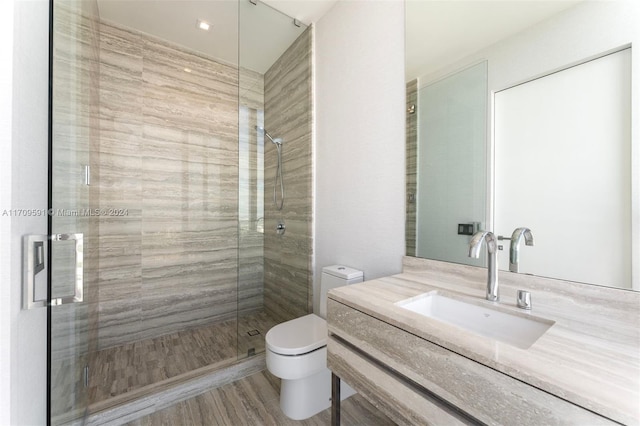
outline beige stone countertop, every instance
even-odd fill
[[[405,257],[403,273],[331,290],[329,297],[459,354],[592,411],[624,424],[635,425],[640,423],[640,293],[636,292],[500,271],[498,275],[500,290],[500,302],[496,304],[485,300],[487,270],[483,268]],[[522,349],[421,315],[396,306],[396,302],[434,290],[467,301],[518,315],[532,316],[554,321],[554,325],[528,349]],[[530,291],[533,309],[526,311],[515,307],[517,289]]]

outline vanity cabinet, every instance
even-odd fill
[[[333,373],[346,382],[398,424],[441,425],[487,424],[494,425],[611,425],[618,424],[604,417],[429,341],[425,338],[376,317],[374,312],[365,313],[349,305],[348,301],[331,299],[330,295],[327,318],[329,334],[328,349],[328,367]]]

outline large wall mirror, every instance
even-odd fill
[[[407,255],[481,266],[486,260],[467,257],[470,235],[479,229],[490,230],[504,238],[498,260],[499,268],[528,274],[640,291],[640,116],[640,58],[636,43],[640,41],[640,1],[450,1],[406,0],[407,155]],[[534,245],[526,247],[522,239],[518,265],[509,265],[509,240],[515,228],[530,228]]]

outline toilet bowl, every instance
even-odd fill
[[[276,325],[268,331],[265,338],[266,344],[266,359],[267,369],[275,376],[281,378],[280,407],[284,414],[291,419],[300,420],[308,418],[331,406],[331,372],[326,366],[327,350],[326,346],[328,337],[326,318],[327,293],[330,289],[363,281],[363,272],[340,265],[336,265],[323,268],[321,284],[320,316],[311,314]],[[356,392],[341,380],[341,399],[345,399]]]

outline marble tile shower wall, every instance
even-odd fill
[[[128,209],[128,216],[100,218],[99,287],[99,346],[105,348],[236,317],[238,299],[237,280],[238,252],[238,73],[236,68],[216,62],[139,33],[103,23],[101,27],[100,72],[100,147],[99,152],[100,208]]]
[[[284,321],[309,313],[312,309],[312,276],[310,272],[312,267],[312,150],[312,31],[311,26],[298,38],[265,74],[265,128],[275,137],[283,138],[283,166],[286,197],[282,211],[278,211],[273,205],[273,178],[276,167],[276,151],[273,144],[265,144],[265,188],[264,195],[265,217],[264,258],[264,310],[277,321]],[[284,235],[277,235],[275,231],[277,221],[283,219],[287,228]]]

